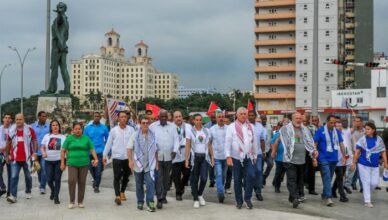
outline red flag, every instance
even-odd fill
[[[160,112],[161,108],[159,106],[151,104],[146,104],[146,110],[151,110],[152,112],[154,117],[157,118]]]
[[[250,99],[248,99],[248,101],[247,108],[248,112],[254,110],[254,106]]]
[[[211,102],[208,110],[207,115],[210,117],[216,110],[220,110],[220,108],[213,102]]]

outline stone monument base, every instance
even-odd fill
[[[60,95],[42,95],[38,98],[37,113],[40,111],[44,111],[47,113],[48,121],[50,121],[54,119],[58,120],[61,126],[61,130],[63,134],[64,133],[70,128],[71,130],[72,122],[72,104],[70,96]]]

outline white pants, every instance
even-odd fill
[[[371,167],[365,166],[361,164],[358,164],[359,174],[363,186],[363,190],[364,202],[366,203],[370,203],[371,201],[371,191],[375,189],[378,185],[380,180],[379,177],[379,167]]]

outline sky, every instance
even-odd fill
[[[83,54],[94,53],[99,53],[99,49],[105,42],[104,34],[114,28],[121,36],[121,46],[126,49],[125,55],[130,58],[134,53],[134,45],[142,39],[149,47],[149,54],[153,59],[153,64],[159,71],[176,73],[180,79],[179,84],[188,87],[215,87],[220,91],[227,91],[232,88],[244,90],[251,90],[255,64],[253,59],[254,49],[254,0],[112,0],[64,0],[68,7],[67,15],[70,25],[68,44],[69,48],[68,61],[80,59]],[[46,0],[1,0],[0,13],[0,68],[9,63],[13,65],[5,70],[2,80],[2,102],[20,97],[20,64],[16,53],[7,47],[15,46],[23,56],[28,48],[38,48],[27,55],[24,67],[24,96],[36,94],[44,89],[46,18]],[[375,0],[374,31],[375,51],[383,51],[388,52],[388,45],[385,40],[388,33],[385,14],[388,9],[388,0]],[[52,0],[51,6],[52,10],[59,1]],[[51,12],[52,20],[55,16],[55,12]]]

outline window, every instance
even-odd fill
[[[308,64],[308,63],[307,59],[304,59],[303,62],[304,64]]]
[[[309,36],[308,35],[308,32],[304,32],[303,35],[305,37]]]
[[[309,7],[305,4],[303,7],[304,10],[307,10],[308,8]]]
[[[294,23],[293,20],[289,20],[289,24],[293,24]]]
[[[268,90],[269,93],[276,93],[276,88],[272,87],[269,87]]]
[[[330,9],[330,4],[328,3],[326,3],[325,7],[326,9]]]
[[[276,26],[278,24],[276,22],[272,21],[270,23],[269,21],[269,26]]]
[[[363,103],[363,98],[362,97],[358,97],[357,99],[357,103]]]
[[[326,45],[325,48],[326,50],[330,50],[330,45]]]
[[[326,31],[325,34],[326,36],[330,36],[330,31]]]
[[[277,9],[269,9],[269,13],[273,14],[271,13],[277,13]]]
[[[303,20],[304,23],[308,23],[308,19],[305,17]]]
[[[276,39],[276,35],[275,34],[271,34],[267,37],[270,39]]]
[[[276,48],[269,48],[268,51],[269,49],[269,53],[276,53]]]
[[[306,45],[304,45],[304,51],[307,51],[308,50],[308,46]]]
[[[328,23],[330,22],[330,18],[329,17],[325,17],[325,22]]]
[[[304,92],[307,92],[308,91],[308,87],[306,85],[304,88]]]
[[[377,87],[377,97],[380,98],[386,97],[386,87]]]
[[[269,79],[276,79],[276,74],[270,74],[269,77]]]
[[[277,65],[276,61],[269,61],[269,66],[276,66]]]
[[[326,92],[329,92],[330,91],[330,87],[328,86],[326,86]]]

